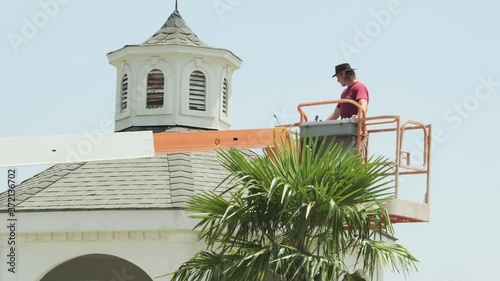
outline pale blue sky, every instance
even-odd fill
[[[371,96],[369,115],[395,115],[432,124],[443,135],[434,148],[432,172],[431,223],[395,226],[400,242],[406,246],[420,259],[419,272],[407,279],[414,281],[447,281],[496,280],[500,246],[495,241],[500,233],[495,207],[500,193],[496,173],[500,163],[500,153],[496,145],[498,124],[494,114],[500,103],[500,29],[499,2],[488,0],[466,1],[395,0],[359,1],[210,0],[206,1],[180,0],[179,11],[191,28],[207,45],[229,49],[244,60],[241,69],[235,73],[233,81],[233,128],[260,128],[274,125],[273,113],[286,123],[298,120],[297,103],[338,98],[342,89],[331,76],[336,63],[348,62],[358,69],[358,78],[368,86]],[[82,133],[97,129],[102,119],[114,119],[115,69],[107,63],[106,54],[128,44],[142,43],[161,26],[173,10],[173,0],[121,1],[27,0],[2,3],[0,9],[0,68],[2,108],[0,112],[0,137],[38,136]],[[31,176],[38,168],[25,168],[20,170],[23,178]],[[40,3],[60,3],[47,13]],[[313,112],[325,119],[330,109],[323,108]],[[387,274],[385,281],[403,280],[401,276]],[[35,24],[35,30],[26,30],[28,24]],[[419,186],[410,180],[408,187]]]

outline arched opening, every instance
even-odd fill
[[[189,108],[191,110],[202,111],[206,111],[206,82],[205,75],[200,71],[196,70],[190,75]]]
[[[149,72],[147,79],[147,100],[146,107],[147,109],[162,108],[164,107],[164,97],[165,77],[162,71],[158,69],[154,69]]]
[[[229,105],[228,98],[228,89],[227,80],[228,79],[224,78],[222,88],[222,113],[224,116],[228,116],[228,103]]]
[[[122,77],[121,84],[120,103],[120,113],[125,111],[127,109],[128,103],[128,75],[126,74]]]
[[[134,264],[118,257],[109,255],[97,254],[93,254],[89,255],[81,256],[68,261],[56,267],[47,273],[40,281],[110,281],[114,280],[121,281],[152,281],[152,279],[140,268]]]

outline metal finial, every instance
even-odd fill
[[[176,0],[175,3],[175,11],[179,10],[178,9],[178,0]]]

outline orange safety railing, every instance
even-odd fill
[[[416,121],[406,121],[401,123],[399,116],[377,116],[366,118],[366,123],[368,135],[378,133],[395,132],[395,152],[393,160],[386,164],[394,166],[394,172],[390,174],[394,176],[395,184],[395,199],[399,198],[399,190],[400,176],[405,175],[414,175],[421,174],[426,176],[426,182],[424,202],[425,204],[429,204],[430,185],[430,168],[431,160],[430,156],[431,150],[431,139],[432,129],[431,125],[427,125]],[[413,166],[411,162],[411,157],[410,153],[403,150],[404,147],[405,133],[411,130],[421,130],[423,134],[423,140],[424,142],[422,154],[422,164],[418,167]],[[379,128],[382,124],[386,127]],[[369,129],[372,127],[376,127],[378,128]]]
[[[355,105],[358,109],[357,124],[358,122],[357,149],[359,154],[363,139],[364,143],[364,157],[368,162],[370,135],[378,133],[394,133],[394,138],[395,144],[393,157],[389,157],[390,160],[383,164],[388,165],[393,167],[389,173],[385,174],[387,176],[393,176],[395,185],[394,194],[394,199],[400,199],[400,177],[408,175],[424,175],[426,178],[425,195],[423,204],[429,207],[430,199],[430,168],[431,140],[432,130],[431,125],[427,125],[416,121],[409,121],[401,122],[400,117],[391,115],[366,117],[366,114],[358,103],[352,100],[340,99],[342,100],[334,100],[314,102],[302,103],[297,108],[300,115],[300,121],[299,125],[304,122],[308,122],[308,118],[303,109],[304,107],[343,103],[349,103]],[[410,153],[403,150],[405,138],[405,133],[411,130],[422,130],[424,143],[422,154],[423,163],[417,167],[411,163],[411,157]],[[401,222],[422,221],[414,218],[391,216],[391,219],[395,222]]]

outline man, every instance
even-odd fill
[[[348,86],[344,90],[341,95],[341,99],[350,99],[355,101],[359,103],[364,112],[367,113],[369,100],[369,95],[368,90],[365,85],[360,82],[356,80],[355,70],[347,63],[336,65],[335,70],[335,74],[331,77],[337,77],[337,80],[343,87]],[[339,118],[350,118],[358,115],[358,108],[354,105],[347,103],[339,103],[332,114],[328,118],[328,120],[335,120]]]

